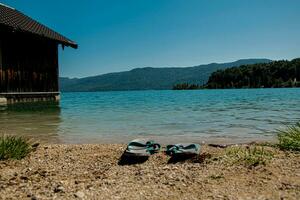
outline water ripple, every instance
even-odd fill
[[[24,106],[20,110],[9,107],[0,107],[0,133],[29,135],[50,142],[69,142],[82,143],[91,141],[125,142],[135,137],[152,136],[156,138],[164,138],[168,141],[178,138],[182,141],[223,138],[232,140],[253,139],[266,139],[274,137],[274,130],[288,124],[294,123],[300,120],[300,89],[252,89],[250,90],[209,90],[187,91],[142,91],[120,92],[74,93],[62,93],[61,104],[54,108],[39,107],[35,110],[31,107],[28,111]]]

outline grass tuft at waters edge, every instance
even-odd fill
[[[31,150],[31,146],[29,142],[26,138],[19,136],[9,136],[11,135],[6,136],[2,135],[1,137],[0,135],[0,160],[15,159],[21,159],[23,158],[29,154]]]
[[[278,141],[278,147],[282,150],[296,151],[300,151],[300,122],[299,122],[294,125],[292,125],[288,126],[284,129],[277,130],[278,134],[277,133]]]

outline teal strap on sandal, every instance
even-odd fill
[[[140,156],[144,157],[147,156],[147,157],[153,154],[158,152],[160,149],[160,144],[156,143],[152,140],[144,139],[135,139],[129,143],[125,151],[125,155],[130,156]]]
[[[179,152],[180,150],[180,146],[176,145],[168,145],[166,148],[166,154],[171,156]]]
[[[195,144],[191,143],[192,144],[182,144],[168,145],[167,147],[166,154],[171,156],[180,155],[198,155],[200,152],[200,146],[199,144]]]
[[[157,153],[160,149],[161,148],[160,144],[156,143],[153,141],[149,141],[146,143],[147,147],[147,151],[151,154]]]

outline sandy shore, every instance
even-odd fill
[[[265,164],[250,168],[242,164],[225,164],[220,157],[227,150],[204,146],[200,158],[172,164],[168,163],[169,157],[161,153],[152,156],[145,163],[128,165],[119,165],[119,160],[125,148],[125,145],[104,145],[41,145],[27,157],[20,161],[0,161],[0,199],[129,199],[300,199],[300,154],[288,153],[271,148],[270,151],[274,152],[274,158]]]

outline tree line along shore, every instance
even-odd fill
[[[237,67],[233,67],[213,72],[210,76],[207,83],[203,85],[199,85],[191,83],[179,83],[173,86],[173,90],[203,89],[222,89],[245,88],[281,88],[300,87],[300,58],[289,61],[275,61],[268,63],[262,63],[256,64],[244,65]]]

